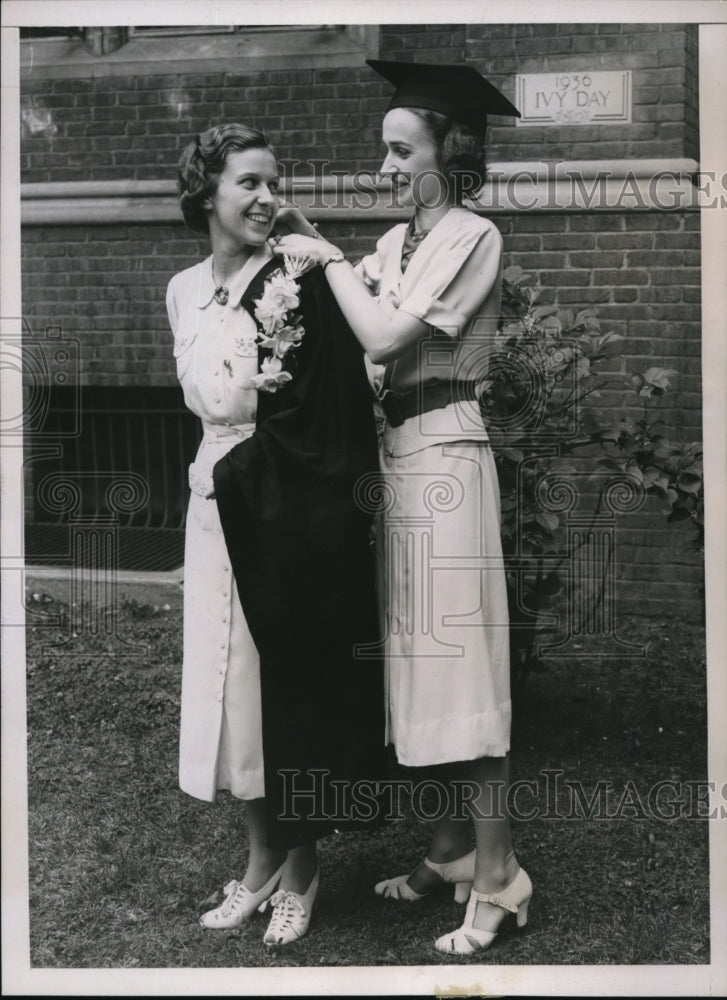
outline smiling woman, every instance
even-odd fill
[[[203,421],[203,440],[188,473],[191,495],[186,525],[184,629],[179,779],[184,792],[211,802],[221,788],[246,801],[250,849],[245,877],[228,881],[221,905],[200,917],[204,928],[237,927],[273,896],[273,913],[265,944],[285,944],[306,933],[319,882],[315,841],[334,830],[325,810],[299,810],[290,817],[283,775],[294,768],[304,784],[315,769],[323,769],[341,781],[375,780],[383,774],[383,681],[380,664],[354,662],[354,645],[376,641],[374,579],[368,542],[371,516],[354,505],[354,483],[377,467],[375,423],[361,352],[319,270],[305,274],[278,263],[268,244],[279,209],[277,161],[263,132],[234,123],[209,129],[185,149],[179,164],[180,204],[189,227],[209,234],[213,254],[171,279],[166,296],[178,373],[187,406]]]
[[[456,778],[472,788],[471,822],[454,807],[432,823],[431,851],[412,872],[380,881],[374,888],[379,895],[412,903],[445,883],[455,883],[455,901],[468,903],[462,927],[438,937],[434,947],[447,954],[471,954],[491,946],[505,914],[517,914],[517,926],[525,925],[533,885],[514,853],[508,817],[500,798],[508,782],[511,709],[509,673],[508,605],[500,533],[498,476],[478,401],[487,371],[488,351],[496,336],[502,293],[502,237],[494,225],[462,205],[463,197],[484,183],[484,144],[488,115],[520,115],[516,108],[473,67],[369,61],[369,65],[397,87],[382,124],[386,156],[381,169],[412,214],[409,223],[395,226],[381,237],[375,250],[354,269],[331,244],[298,235],[287,236],[274,248],[276,253],[306,252],[325,267],[326,278],[353,331],[373,363],[384,366],[374,378],[385,418],[380,459],[390,503],[382,519],[381,571],[386,637],[387,738],[405,768],[434,767],[444,789]],[[453,566],[432,576],[421,552],[446,552]],[[477,552],[487,572],[462,564]],[[413,543],[421,524],[431,525],[432,535]],[[446,623],[446,636],[437,637],[435,623]]]

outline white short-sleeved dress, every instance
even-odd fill
[[[174,339],[177,372],[187,405],[202,421],[203,439],[189,473],[191,493],[186,524],[184,584],[184,625],[179,776],[181,790],[203,800],[214,801],[216,789],[228,789],[237,797],[250,800],[264,795],[259,657],[240,604],[213,494],[212,471],[215,463],[235,445],[254,433],[258,391],[247,381],[258,372],[257,348],[253,343],[257,332],[251,316],[238,303],[248,284],[272,254],[266,244],[254,251],[231,286],[228,304],[220,305],[215,299],[211,257],[171,278],[167,292],[167,308]]]
[[[387,485],[387,507],[380,537],[385,612],[387,735],[401,764],[416,766],[505,755],[509,749],[511,715],[507,597],[500,536],[499,493],[494,461],[476,402],[456,398],[450,405],[408,418],[397,428],[385,423],[380,460]],[[404,392],[429,381],[476,381],[485,377],[487,359],[497,327],[501,299],[502,239],[494,224],[456,206],[421,241],[402,274],[401,257],[406,225],[396,226],[380,239],[375,252],[358,264],[359,272],[385,309],[405,311],[431,325],[432,334],[396,360],[385,383],[394,391]]]

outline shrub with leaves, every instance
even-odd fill
[[[480,399],[496,458],[500,483],[503,546],[507,561],[513,626],[511,632],[513,675],[517,680],[540,665],[533,651],[538,615],[562,592],[564,580],[561,568],[575,553],[564,549],[563,514],[544,502],[544,477],[567,479],[585,468],[601,475],[592,479],[593,517],[601,511],[605,493],[614,477],[627,477],[634,487],[665,499],[669,521],[691,518],[696,528],[694,549],[703,546],[703,494],[701,446],[693,442],[678,442],[666,436],[667,425],[658,417],[658,405],[678,371],[654,366],[642,372],[622,371],[619,359],[624,342],[617,333],[602,331],[595,309],[572,310],[539,303],[543,291],[521,267],[510,267],[504,272],[502,316]],[[603,391],[617,390],[623,395],[623,413],[615,420],[598,401]],[[627,412],[636,408],[639,416]]]
[[[668,523],[690,519],[696,528],[689,547],[702,555],[704,548],[704,504],[702,446],[696,442],[672,441],[664,435],[665,425],[655,420],[645,404],[643,417],[637,420],[624,417],[601,433],[601,441],[611,454],[599,461],[599,468],[628,472],[642,483],[647,492],[657,494],[665,499],[669,508]],[[634,378],[646,378],[653,372],[662,383],[669,375],[678,374],[672,370],[650,369],[643,375]],[[669,385],[655,385],[646,380],[644,388],[665,391]]]

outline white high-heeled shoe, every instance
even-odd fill
[[[476,850],[453,861],[444,863],[436,863],[431,861],[426,856],[423,860],[423,865],[440,877],[442,883],[455,885],[454,900],[459,903],[464,903],[468,900],[474,878]],[[407,884],[408,874],[380,881],[374,888],[375,893],[388,898],[412,902],[417,902],[429,895],[433,890],[422,893],[418,893]]]
[[[236,880],[230,881],[224,888],[225,898],[220,906],[203,914],[199,919],[200,924],[206,928],[217,929],[227,929],[239,926],[257,910],[263,912],[282,875],[283,865],[275,873],[257,892],[253,892]]]
[[[531,880],[523,869],[519,869],[518,873],[511,883],[502,890],[495,893],[479,893],[473,889],[470,895],[464,922],[460,928],[437,939],[434,947],[441,952],[468,955],[488,948],[497,936],[497,932],[477,929],[473,925],[478,901],[489,903],[500,907],[516,916],[517,927],[526,926],[528,908],[533,892]]]
[[[264,944],[269,947],[285,945],[303,937],[308,931],[312,910],[318,891],[320,879],[320,871],[318,868],[307,890],[303,895],[289,890],[279,890],[270,898],[270,904],[274,907],[272,916],[263,940]]]

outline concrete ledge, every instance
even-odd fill
[[[26,580],[55,580],[70,581],[71,577],[79,581],[94,581],[106,574],[100,574],[97,570],[75,568],[70,566],[60,566],[46,567],[27,565],[22,569]],[[146,571],[127,571],[117,570],[113,575],[117,585],[138,583],[149,584],[166,584],[178,587],[183,584],[184,576],[184,568],[180,567],[174,570],[166,572]]]
[[[526,213],[676,211],[697,210],[706,199],[721,196],[719,191],[710,192],[709,179],[699,179],[699,164],[693,159],[652,159],[644,160],[545,161],[492,163],[487,183],[474,207],[480,213],[489,215]],[[174,180],[117,180],[21,184],[21,219],[23,225],[86,225],[116,223],[172,223],[181,221]],[[296,202],[311,220],[321,222],[356,221],[396,221],[407,218],[411,210],[398,207],[390,187],[369,170],[356,175],[294,178],[283,185],[283,195]]]
[[[262,23],[230,34],[202,33],[177,34],[172,37],[133,37],[113,51],[96,56],[81,39],[29,39],[22,42],[20,48],[20,80],[111,77],[220,73],[245,74],[271,70],[331,68],[363,65],[365,57],[378,55],[378,26],[317,25],[276,26]]]

